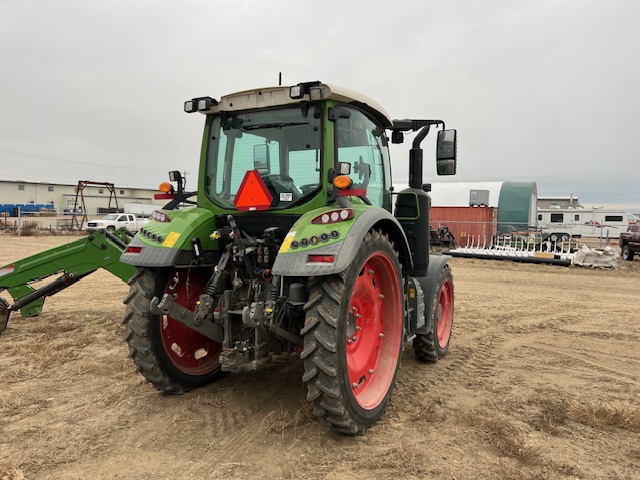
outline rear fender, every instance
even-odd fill
[[[428,268],[426,277],[418,277],[415,279],[419,282],[424,294],[425,304],[425,323],[415,332],[408,332],[411,333],[427,334],[431,331],[433,321],[430,312],[432,312],[436,290],[440,277],[441,272],[452,257],[448,255],[430,255]],[[423,324],[419,320],[418,325]]]
[[[387,234],[398,252],[404,275],[410,274],[414,268],[406,237],[397,219],[386,210],[378,207],[363,205],[354,206],[355,218],[347,221],[324,225],[312,225],[311,220],[326,211],[335,210],[337,207],[317,209],[302,216],[293,226],[287,235],[277,256],[272,270],[275,275],[294,276],[314,276],[335,274],[344,271],[351,264],[367,233],[372,229],[378,229]],[[320,233],[329,233],[334,230],[340,234],[338,238],[323,242],[309,239],[318,237]],[[309,255],[333,256],[334,262],[309,262]],[[303,246],[303,240],[308,244]]]
[[[121,262],[142,267],[158,267],[173,266],[184,263],[188,265],[193,259],[193,239],[199,239],[203,252],[213,252],[219,249],[218,241],[210,239],[210,234],[216,229],[215,216],[211,211],[201,208],[193,208],[186,210],[162,210],[161,212],[169,218],[170,222],[149,221],[130,242],[127,248],[120,258]]]

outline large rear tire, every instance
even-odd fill
[[[176,303],[193,310],[196,302],[206,285],[210,272],[202,269],[159,270],[149,269],[139,269],[129,282],[130,291],[124,302],[127,306],[125,318],[123,322],[127,327],[124,340],[129,344],[130,356],[143,376],[159,390],[169,394],[181,394],[186,391],[209,383],[221,375],[219,356],[222,349],[221,345],[165,315],[159,316],[150,311],[150,302],[154,296],[160,297],[165,293],[177,294]]]
[[[390,399],[397,376],[403,344],[404,309],[401,270],[398,255],[389,239],[380,232],[374,231],[367,234],[349,268],[340,274],[322,278],[311,289],[309,301],[305,306],[304,349],[300,357],[304,359],[304,381],[308,388],[307,400],[313,402],[315,415],[325,424],[339,432],[352,435],[364,433],[366,429],[381,417]]]
[[[622,248],[622,258],[628,261],[633,261],[634,257],[634,253],[629,246],[630,245],[624,245]]]
[[[441,271],[438,283],[434,292],[431,312],[427,312],[431,319],[431,329],[429,333],[425,334],[418,334],[413,341],[413,346],[416,357],[423,362],[435,362],[441,358],[448,352],[452,330],[454,309],[454,300],[453,277],[449,266],[445,265]]]

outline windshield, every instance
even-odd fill
[[[109,214],[104,217],[103,216],[103,220],[117,220],[119,216],[119,214]]]
[[[298,107],[293,108],[239,113],[224,113],[212,120],[207,158],[206,187],[207,196],[215,203],[224,208],[235,208],[234,199],[248,170],[258,170],[273,198],[270,209],[286,208],[310,199],[320,186],[321,156],[321,108],[316,106]]]

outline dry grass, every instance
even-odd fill
[[[472,432],[484,442],[488,443],[497,454],[503,456],[511,458],[527,464],[533,465],[540,461],[540,456],[538,452],[531,448],[526,446],[524,436],[517,428],[511,425],[505,420],[489,413],[476,410],[472,410],[461,418],[461,421],[472,428]]]
[[[273,433],[281,435],[284,440],[286,432],[292,429],[296,430],[299,426],[315,422],[315,417],[313,416],[311,404],[304,402],[301,407],[292,414],[290,409],[284,408],[281,404],[279,409],[269,412],[263,419],[259,429],[265,433]]]
[[[18,466],[14,465],[8,465],[6,466],[0,465],[0,480],[23,480],[26,478],[22,470]]]
[[[625,404],[616,405],[608,404],[579,404],[571,407],[569,414],[570,419],[578,423],[597,429],[604,430],[618,428],[636,433],[640,433],[640,409],[636,406]]]
[[[526,402],[530,406],[536,407],[540,410],[529,423],[538,430],[554,435],[558,435],[561,427],[567,426],[570,421],[601,430],[618,428],[636,433],[640,432],[640,408],[634,405],[621,403],[617,404],[605,403],[592,404],[571,402],[564,399],[547,397],[541,398],[535,397]]]
[[[559,427],[565,426],[569,420],[569,413],[571,406],[566,400],[553,398],[544,397],[540,398],[531,399],[528,403],[533,406],[539,408],[539,412],[530,423],[536,429],[550,434],[555,436],[559,435],[560,431]]]
[[[425,473],[425,469],[423,463],[424,458],[420,451],[410,444],[400,443],[392,444],[387,446],[373,457],[367,452],[363,456],[362,461],[370,464],[375,469],[385,470],[393,473],[393,476],[402,478],[410,475],[423,477]]]
[[[73,367],[73,362],[81,357],[82,350],[97,340],[90,336],[73,336],[53,337],[47,334],[39,333],[24,340],[10,342],[6,341],[2,343],[3,354],[16,359],[11,366],[0,371],[0,380],[15,380],[39,378],[46,376],[50,377],[54,371],[56,375],[65,375],[83,373],[83,369],[88,368],[86,364],[81,368],[69,373],[68,369]],[[106,373],[100,364],[91,364],[98,368],[93,373]],[[61,364],[66,368],[60,369]]]
[[[557,474],[556,474],[546,466],[541,466],[533,471],[529,470],[523,470],[520,464],[516,462],[506,460],[502,460],[491,477],[497,480],[548,480],[558,478]],[[580,478],[579,474],[570,468],[555,469],[561,474],[563,478],[569,477],[570,478]]]

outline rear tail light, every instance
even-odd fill
[[[166,214],[158,210],[154,210],[152,213],[151,218],[157,222],[166,223],[171,221],[171,218]]]
[[[334,263],[334,260],[335,256],[333,255],[309,255],[308,258],[308,262],[313,263]]]
[[[316,217],[310,223],[317,224],[330,224],[345,221],[354,218],[354,213],[353,209],[348,208],[344,209],[330,211]]]
[[[142,247],[138,246],[128,246],[125,251],[125,253],[136,254],[140,254],[141,252]]]

